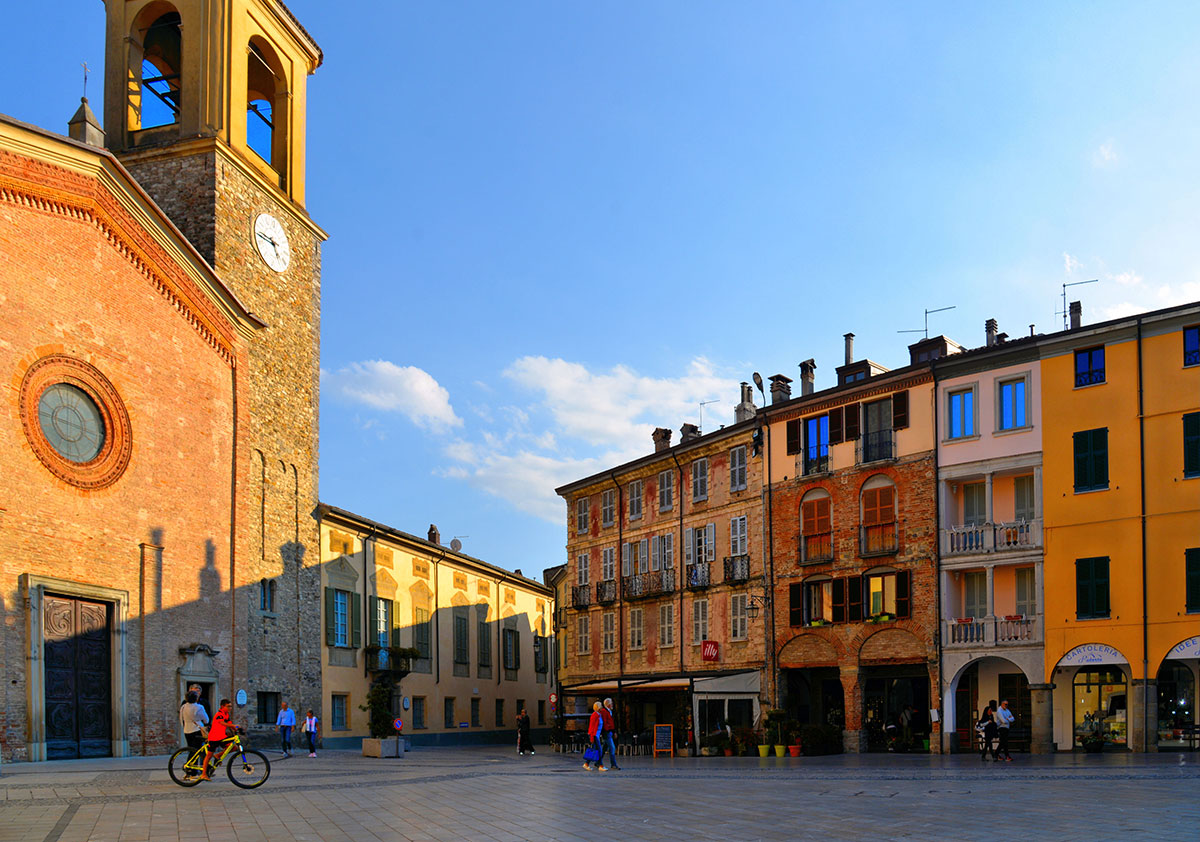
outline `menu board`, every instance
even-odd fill
[[[663,753],[673,756],[673,725],[669,724],[654,724],[654,747],[653,752],[656,757],[661,753]]]

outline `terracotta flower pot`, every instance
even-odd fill
[[[799,757],[801,754],[801,745],[789,745],[788,748],[788,752],[791,757]]]

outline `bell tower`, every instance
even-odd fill
[[[105,112],[106,144],[262,324],[248,337],[235,369],[238,465],[233,482],[237,522],[228,564],[216,559],[235,641],[230,685],[223,676],[219,693],[231,697],[243,687],[253,705],[256,691],[289,699],[297,708],[320,707],[319,572],[318,532],[311,514],[317,504],[317,459],[320,286],[320,245],[327,236],[305,210],[306,83],[323,61],[322,50],[281,0],[106,0]]]

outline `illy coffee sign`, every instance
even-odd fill
[[[719,642],[710,640],[703,640],[701,650],[702,660],[713,662],[719,661]]]

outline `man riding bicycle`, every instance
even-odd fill
[[[209,763],[212,756],[219,755],[223,749],[222,744],[234,736],[234,727],[230,722],[230,699],[221,699],[219,709],[213,717],[208,736],[208,741],[206,745],[201,780],[211,780],[209,773]]]

